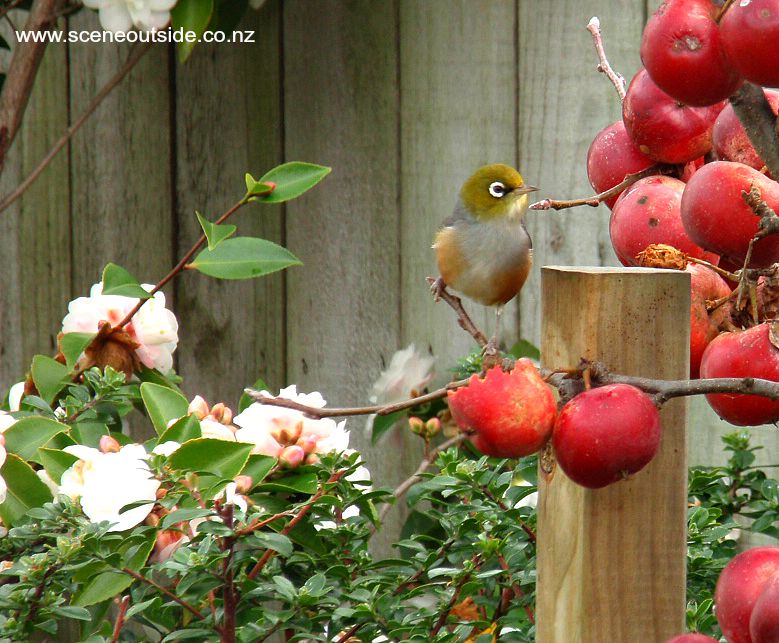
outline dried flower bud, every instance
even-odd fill
[[[156,493],[156,499],[159,500],[163,499],[167,495],[168,491],[165,487],[159,487]]]
[[[104,435],[100,437],[99,446],[99,450],[103,453],[116,453],[120,451],[121,447],[119,443],[116,439],[109,435]]]
[[[144,523],[149,526],[154,527],[158,526],[161,520],[159,515],[153,512],[145,518]]]

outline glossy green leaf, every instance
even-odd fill
[[[202,438],[188,441],[170,456],[169,463],[173,469],[194,472],[202,472],[214,475],[223,480],[231,480],[240,473],[247,463],[251,451],[254,445],[207,438]]]
[[[292,474],[268,483],[262,483],[256,490],[270,491],[294,492],[308,494],[313,494],[317,491],[318,485],[317,474],[310,472]]]
[[[44,446],[58,433],[69,431],[69,427],[53,420],[38,416],[30,416],[21,419],[4,432],[5,445],[8,452],[15,453],[25,460],[35,459],[39,448]]]
[[[375,446],[381,437],[394,427],[394,425],[406,414],[403,410],[385,415],[377,415],[373,416],[370,430],[371,436],[371,444]]]
[[[161,444],[165,442],[172,441],[183,443],[189,440],[202,437],[200,423],[196,415],[186,415],[173,424],[162,432],[157,443]]]
[[[140,392],[148,414],[157,433],[161,435],[168,427],[170,421],[187,415],[189,403],[185,397],[180,393],[164,386],[147,382],[140,385]]]
[[[113,263],[108,263],[104,269],[102,279],[103,286],[102,295],[115,295],[143,299],[151,297],[150,293],[142,287],[136,278],[123,268]]]
[[[33,381],[40,394],[40,397],[50,404],[58,393],[62,390],[68,381],[69,370],[67,366],[45,355],[35,355],[32,360],[31,373]]]
[[[194,519],[215,515],[217,513],[212,509],[205,509],[197,507],[192,508],[184,508],[175,510],[164,516],[160,524],[160,529],[167,529],[181,522],[187,522]]]
[[[301,265],[300,261],[288,250],[268,240],[251,237],[238,237],[225,240],[218,246],[211,251],[207,248],[201,251],[189,266],[207,275],[222,279],[244,279],[262,276],[281,270],[294,265]]]
[[[199,40],[211,20],[214,9],[214,0],[180,0],[171,11],[171,20],[173,31],[183,27],[184,32],[193,31]],[[197,43],[184,41],[177,44],[179,62],[184,63],[188,58]]]
[[[6,527],[12,526],[31,508],[41,506],[52,499],[51,491],[39,478],[27,462],[15,454],[8,453],[4,464],[0,469],[0,473],[7,485],[7,493],[5,501],[0,506],[0,517]]]
[[[77,457],[62,450],[49,448],[39,448],[38,453],[39,459],[45,470],[55,483],[59,484],[63,473],[79,460]]]
[[[538,360],[540,359],[540,350],[532,343],[524,339],[520,339],[510,349],[510,354],[517,359],[526,357],[531,359]]]
[[[71,436],[75,439],[78,444],[98,448],[101,437],[110,433],[107,424],[96,421],[88,420],[86,421],[80,421],[73,425],[71,429]]]
[[[309,163],[293,161],[278,166],[272,169],[259,179],[256,183],[273,183],[276,187],[271,193],[264,196],[257,197],[258,201],[269,203],[278,203],[290,200],[299,196],[313,187],[331,172],[331,168]],[[261,187],[255,191],[263,191]]]
[[[219,243],[233,235],[237,229],[237,226],[230,224],[216,224],[209,221],[198,212],[196,210],[196,215],[207,240],[209,249],[213,250]]]
[[[72,371],[75,367],[76,363],[81,355],[97,334],[93,333],[72,332],[61,335],[60,341],[60,348],[66,360],[67,370]]]
[[[264,455],[252,454],[249,458],[247,464],[241,472],[242,475],[248,475],[252,480],[255,485],[261,482],[273,469],[277,463],[277,459],[273,457]]]
[[[245,391],[240,397],[238,405],[239,413],[243,411],[251,405],[254,401]],[[263,379],[259,378],[252,384],[251,388],[257,391],[263,391],[261,390],[269,391],[269,388]]]

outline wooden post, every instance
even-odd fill
[[[663,436],[659,454],[646,468],[627,481],[594,491],[575,485],[554,464],[551,473],[540,472],[538,518],[537,643],[661,643],[685,630],[685,593],[687,481],[686,456],[686,400],[677,398],[664,406],[661,413]],[[599,361],[615,372],[665,379],[687,378],[689,367],[689,274],[677,271],[647,269],[543,267],[542,272],[543,311],[542,356],[545,367],[575,367],[582,357]]]

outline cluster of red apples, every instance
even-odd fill
[[[747,328],[744,313],[734,323],[729,296],[734,286],[706,264],[686,263],[686,258],[699,259],[732,272],[742,267],[760,220],[741,195],[755,186],[769,207],[779,211],[779,184],[772,179],[727,99],[746,82],[761,84],[775,114],[779,108],[779,77],[779,0],[739,0],[727,3],[725,12],[711,0],[666,0],[646,25],[640,52],[645,66],[631,81],[623,103],[623,119],[601,130],[590,147],[587,164],[591,184],[599,194],[624,182],[627,176],[645,171],[646,175],[606,202],[612,210],[610,233],[615,252],[624,265],[639,266],[639,253],[656,243],[682,251],[682,268],[691,274],[691,377],[755,377],[779,381],[779,343],[765,318]],[[660,422],[654,400],[638,389],[621,383],[585,390],[558,410],[554,396],[530,361],[520,359],[510,374],[495,367],[482,378],[474,375],[467,386],[449,393],[449,405],[455,422],[472,432],[472,441],[482,453],[499,457],[521,457],[538,451],[551,440],[557,462],[570,479],[586,487],[599,488],[623,479],[643,468],[654,456],[660,444]],[[743,394],[713,394],[706,397],[718,415],[739,426],[779,421],[779,401]],[[779,235],[768,235],[753,245],[749,268],[767,268],[779,260]],[[758,300],[770,284],[762,283],[757,286]],[[710,302],[722,300],[723,304],[714,308]]]

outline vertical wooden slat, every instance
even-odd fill
[[[687,484],[686,451],[686,399],[677,399],[665,404],[660,413],[663,430],[660,450],[651,463],[628,480],[597,490],[584,489],[569,480],[558,466],[539,474],[538,536],[538,577],[536,609],[538,643],[601,643],[605,641],[638,641],[661,643],[684,630],[685,596]],[[581,358],[600,361],[615,372],[665,379],[683,378],[689,367],[689,276],[682,272],[616,268],[566,268],[548,267],[543,269],[543,321],[542,358],[545,366],[555,368],[575,367]]]
[[[438,358],[439,371],[444,377],[457,358],[475,348],[473,340],[456,326],[454,313],[442,302],[435,306],[424,278],[438,275],[431,245],[435,232],[453,210],[463,181],[481,165],[498,161],[516,166],[516,112],[515,41],[516,7],[512,0],[406,1],[400,4],[401,62],[401,218],[400,222],[402,303],[402,334],[404,343],[416,342],[419,348],[431,350]],[[495,319],[493,311],[472,302],[465,302],[475,321],[488,336],[494,331]],[[505,316],[503,339],[509,346],[514,338],[511,322],[515,312],[512,304]]]
[[[244,175],[247,171],[258,178],[281,160],[280,2],[267,2],[260,12],[250,10],[238,29],[255,32],[254,44],[199,45],[185,64],[176,66],[176,211],[180,257],[202,232],[194,213],[196,209],[212,221],[245,193]],[[272,389],[285,385],[283,274],[276,274],[261,279],[237,282],[218,281],[200,274],[184,274],[176,283],[176,309],[180,322],[179,371],[185,378],[185,388],[189,394],[199,393],[213,403],[221,400],[234,405],[244,388],[261,376]],[[249,205],[230,220],[239,227],[237,235],[258,236],[282,243],[282,207]]]
[[[104,101],[71,143],[73,224],[72,229],[74,295],[86,295],[91,284],[100,281],[102,268],[109,260],[122,265],[142,281],[154,283],[172,267],[171,149],[168,50],[164,45],[154,45],[124,81]],[[125,60],[129,46],[79,43],[70,47],[71,113],[80,115],[89,101]],[[72,29],[100,29],[95,12],[84,10],[72,18]]]
[[[32,354],[52,352],[70,291],[70,268],[71,254],[68,231],[70,223],[68,161],[66,153],[61,153],[22,198],[0,215],[0,232],[5,240],[3,255],[3,286],[0,298],[0,385],[3,390],[23,377],[29,367]],[[0,193],[6,194],[13,190],[35,167],[68,125],[67,51],[65,45],[49,45],[42,61],[18,137],[11,148],[0,179]],[[14,12],[10,15],[16,24],[24,24],[26,12]],[[5,31],[4,36],[13,44],[13,35]]]
[[[557,0],[550,2],[519,1],[519,150],[520,164],[528,181],[540,187],[537,198],[574,198],[592,194],[586,172],[586,152],[597,131],[622,117],[619,97],[604,75],[596,71],[597,57],[586,25],[593,14],[600,17],[606,51],[612,66],[629,80],[640,64],[638,51],[645,10],[642,0],[623,0],[604,3],[600,0]],[[609,241],[608,228],[609,211],[604,205],[596,209],[585,207],[559,212],[530,212],[528,222],[536,253],[535,268],[521,294],[521,335],[536,343],[540,337],[540,266],[553,263],[564,265],[618,265]]]

